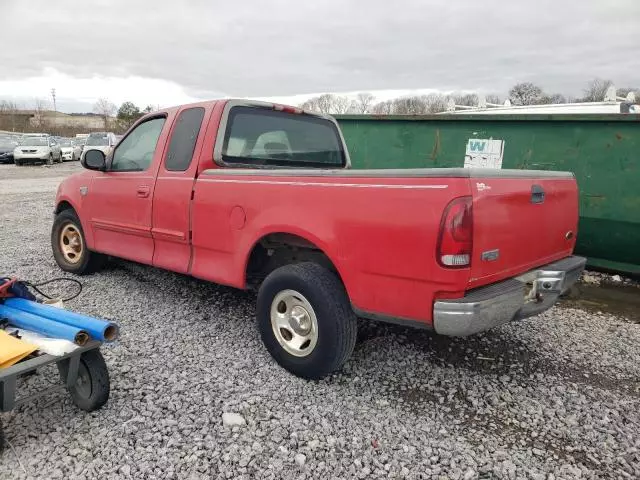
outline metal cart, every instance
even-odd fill
[[[32,400],[50,392],[59,390],[61,385],[54,386],[22,398],[16,398],[17,378],[33,372],[44,366],[56,363],[60,374],[61,380],[71,396],[73,403],[82,410],[89,412],[99,409],[107,402],[109,396],[110,388],[108,369],[100,351],[101,342],[92,341],[68,354],[61,356],[43,355],[20,362],[10,367],[0,370],[0,412],[9,412],[18,405]],[[4,445],[4,434],[0,420],[0,451]]]

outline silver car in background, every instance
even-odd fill
[[[74,139],[68,138],[64,138],[60,140],[60,144],[62,156],[62,161],[75,161],[80,159],[82,151],[82,146],[77,143]]]
[[[115,134],[111,132],[93,132],[86,138],[86,142],[82,152],[81,160],[83,160],[84,156],[88,150],[101,150],[107,157],[117,143],[117,139]]]
[[[59,145],[53,137],[46,134],[24,134],[19,145],[15,147],[13,152],[14,162],[17,166],[21,166],[27,163],[36,163],[41,162],[51,166],[55,161],[62,162],[62,153]]]

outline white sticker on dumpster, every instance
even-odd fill
[[[504,140],[486,139],[480,139],[474,138],[468,140],[465,156],[464,165],[465,168],[492,168],[501,169],[503,160],[504,144]]]

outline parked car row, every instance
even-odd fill
[[[44,163],[50,165],[57,162],[81,160],[84,150],[94,149],[99,150],[108,155],[121,137],[111,132],[95,132],[90,134],[80,134],[73,138],[67,138],[50,135],[46,133],[38,133],[16,134],[0,133],[0,163],[15,163],[18,167],[27,164]]]

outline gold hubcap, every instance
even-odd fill
[[[80,261],[83,251],[83,242],[81,234],[75,225],[71,224],[67,224],[63,228],[60,235],[60,249],[66,261],[74,264]]]

